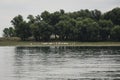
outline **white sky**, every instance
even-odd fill
[[[59,11],[57,10],[63,9],[67,12],[77,11],[81,9],[88,9],[92,10],[97,9],[102,11],[103,12],[109,11],[110,10],[116,7],[120,7],[120,0],[0,0],[0,35],[1,37],[3,33],[2,31],[5,27],[9,27],[12,26],[10,22],[11,21],[13,17],[17,16],[19,14],[23,15],[24,19],[25,18],[30,14],[34,15],[34,16],[39,14],[45,10],[48,10],[50,12]]]

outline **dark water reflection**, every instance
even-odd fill
[[[120,80],[120,47],[59,47],[51,46],[49,47],[0,47],[0,71],[0,80]]]

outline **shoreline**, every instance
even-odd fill
[[[120,46],[120,42],[74,42],[70,41],[62,42],[42,42],[28,41],[0,41],[0,46],[16,46],[17,47],[21,46],[25,47],[23,46],[28,47],[35,47],[50,46],[76,46],[85,47],[83,46],[90,47],[109,47],[112,46],[110,47],[114,46],[113,47],[117,46],[115,47],[119,46],[118,47]]]

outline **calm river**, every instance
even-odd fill
[[[52,46],[48,47],[0,47],[0,80],[120,80],[120,47],[59,47]]]

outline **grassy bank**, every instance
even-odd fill
[[[1,40],[0,42],[0,46],[120,46],[120,42],[40,42],[30,41],[26,41],[12,40]]]

